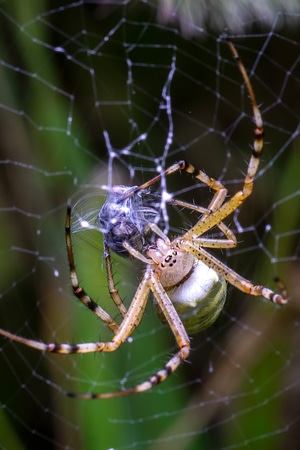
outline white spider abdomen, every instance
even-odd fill
[[[183,281],[172,287],[165,288],[188,333],[193,334],[208,328],[217,318],[223,309],[226,298],[226,281],[212,269],[207,266],[200,260],[194,260],[194,264],[190,273]],[[161,315],[158,310],[158,314]]]

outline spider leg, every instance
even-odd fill
[[[127,310],[116,288],[113,277],[109,246],[105,243],[104,248],[105,260],[108,283],[108,287],[110,296],[122,315],[123,319],[124,318],[127,312]]]
[[[186,331],[171,301],[159,280],[159,274],[149,265],[148,265],[145,273],[144,280],[153,293],[162,312],[176,339],[179,349],[169,360],[165,365],[164,368],[158,371],[147,380],[131,388],[125,389],[121,391],[100,393],[74,393],[66,392],[67,395],[71,397],[86,399],[98,399],[118,397],[146,391],[166,380],[166,378],[174,372],[183,361],[187,359],[190,351],[190,342]],[[147,290],[147,295],[150,293]]]
[[[18,336],[0,328],[0,334],[12,340],[41,351],[53,353],[66,354],[82,353],[103,352],[110,352],[114,351],[122,344],[123,344],[138,326],[143,316],[149,294],[150,289],[148,285],[148,280],[145,276],[140,283],[126,315],[116,331],[112,341],[104,342],[81,343],[77,344],[61,343],[46,343]]]
[[[206,184],[207,186],[216,191],[207,209],[205,208],[182,201],[174,199],[170,200],[170,203],[196,211],[202,214],[200,218],[194,227],[186,233],[186,236],[192,236],[192,230],[195,230],[193,237],[197,236],[197,231],[199,236],[204,233],[200,224],[207,221],[207,217],[213,215],[213,213],[218,212],[223,204],[228,192],[226,188],[218,181],[213,178],[209,177],[202,171],[197,169],[189,163],[182,161],[181,164],[181,170],[185,170],[187,173],[191,174],[200,181]],[[223,232],[226,237],[227,238],[221,241],[224,243],[224,248],[231,248],[237,246],[237,241],[235,236],[228,226],[221,221],[216,221],[216,223],[205,231],[207,231],[214,226],[216,226]],[[214,247],[212,240],[209,240],[210,244],[206,246]]]
[[[74,259],[72,247],[71,232],[71,208],[72,207],[68,206],[67,210],[65,231],[66,243],[69,266],[72,287],[74,295],[89,309],[98,317],[115,333],[119,326],[119,324],[102,308],[95,302],[91,298],[79,284],[77,275],[75,267]]]
[[[255,125],[256,127],[254,133],[254,142],[251,156],[248,165],[247,171],[242,189],[221,206],[203,220],[200,219],[183,237],[187,239],[191,239],[195,236],[203,234],[221,222],[239,207],[252,192],[254,183],[254,179],[257,172],[263,148],[264,138],[264,134],[263,123],[261,115],[250,80],[242,62],[233,44],[229,41],[228,43],[234,58],[236,61],[241,73],[251,101]]]
[[[213,248],[230,248],[234,248],[237,244],[237,240],[235,235],[231,229],[223,222],[216,224],[216,225],[223,233],[227,239],[223,239],[215,238],[217,239],[207,238],[202,238],[198,237],[192,240],[196,245]],[[224,201],[227,194],[227,189],[222,189],[216,193],[208,207],[209,210],[209,214],[203,214],[201,218],[199,219],[199,223],[203,223],[207,218],[212,213],[220,208]]]
[[[214,196],[207,209],[200,206],[173,199],[171,202],[176,205],[196,211],[202,214],[202,216],[199,220],[198,223],[204,222],[208,216],[218,209],[223,203],[227,194],[227,190],[224,188],[217,192]],[[223,232],[227,239],[213,239],[199,238],[193,239],[193,241],[202,246],[211,248],[215,247],[219,248],[221,243],[222,248],[231,248],[236,247],[237,243],[236,237],[232,230],[223,222],[220,222],[215,225]]]
[[[143,184],[135,187],[126,194],[119,199],[120,203],[127,199],[127,198],[131,197],[135,195],[142,190],[146,189],[155,183],[159,181],[163,177],[165,177],[180,170],[183,170],[185,166],[187,163],[183,160],[180,161],[170,166],[163,172],[154,177]]]
[[[191,230],[185,234],[186,238],[192,238],[195,236],[199,236],[215,226],[219,226],[222,231],[229,234],[227,225],[219,224],[241,205],[252,192],[254,179],[258,168],[263,147],[264,133],[262,118],[259,110],[251,83],[245,68],[232,42],[228,40],[229,47],[242,75],[245,84],[251,101],[254,119],[256,127],[254,134],[254,143],[252,152],[242,190],[238,192],[229,200],[225,203],[223,203],[227,193],[226,189],[221,182],[207,175],[202,171],[197,169],[192,165],[183,160],[172,165],[163,172],[145,183],[130,190],[127,194],[120,198],[119,203],[143,190],[160,180],[163,176],[167,176],[178,171],[185,171],[193,176],[197,179],[205,184],[216,192],[214,197],[211,202],[210,213],[204,213],[204,217],[200,218]],[[176,200],[170,200],[170,203],[176,203]],[[232,242],[236,241],[230,235]],[[214,205],[220,205],[216,208]],[[223,198],[222,202],[219,201]]]
[[[202,261],[207,265],[218,273],[232,285],[244,292],[253,296],[261,296],[276,304],[282,305],[287,303],[287,294],[285,290],[281,288],[281,294],[278,294],[266,287],[261,285],[255,285],[250,281],[246,279],[230,268],[205,250],[192,242],[179,239],[177,241],[180,249],[190,252],[198,259]]]
[[[205,184],[212,189],[216,191],[225,190],[227,194],[226,188],[222,184],[221,182],[213,178],[206,175],[205,172],[195,168],[192,164],[190,164],[184,160],[181,160],[176,163],[170,166],[164,171],[141,185],[135,187],[130,190],[118,200],[120,204],[127,199],[135,195],[142,190],[144,190],[160,180],[162,177],[166,177],[178,171],[185,171],[193,176]]]
[[[143,280],[140,284],[130,308],[126,313],[122,323],[120,325],[112,319],[110,315],[91,299],[79,284],[74,262],[74,258],[72,249],[71,232],[70,226],[71,218],[71,207],[68,206],[66,220],[66,244],[71,278],[71,282],[74,295],[98,317],[106,323],[110,329],[114,332],[114,336],[111,342],[82,343],[78,344],[50,343],[45,343],[20,336],[18,336],[0,328],[0,334],[12,340],[41,351],[64,354],[79,353],[104,352],[114,351],[129,337],[140,322],[146,303],[149,290]],[[108,268],[111,269],[109,259]],[[109,274],[112,278],[112,274],[109,271]],[[139,310],[139,315],[135,312]]]
[[[236,247],[237,243],[237,242],[236,238],[234,234],[228,227],[224,227],[223,231],[227,239],[211,238],[197,238],[193,239],[193,243],[194,243],[198,246],[209,248],[227,248],[227,249]]]

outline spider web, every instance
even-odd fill
[[[115,184],[134,185],[146,181],[174,162],[184,158],[224,184],[231,194],[240,189],[249,159],[253,137],[252,111],[239,71],[221,34],[198,29],[196,38],[180,32],[175,26],[157,21],[156,5],[149,2],[121,2],[107,3],[2,1],[1,10],[2,35],[0,64],[1,84],[0,224],[1,277],[0,288],[0,326],[16,334],[49,342],[89,342],[108,339],[110,335],[102,323],[72,297],[64,241],[64,222],[68,200],[74,205],[73,235],[75,259],[81,283],[93,298],[119,320],[109,298],[103,260],[103,236],[94,228],[94,219],[104,201],[108,188]],[[46,355],[0,337],[1,378],[0,389],[0,447],[4,449],[44,448],[71,449],[159,449],[171,444],[173,449],[296,448],[299,441],[299,276],[299,143],[300,39],[296,28],[278,28],[285,14],[277,13],[266,30],[259,19],[248,31],[235,36],[234,42],[250,76],[263,117],[266,131],[266,142],[252,197],[231,218],[230,224],[240,243],[236,249],[217,253],[218,257],[246,277],[276,289],[271,276],[280,276],[287,286],[291,300],[287,307],[279,308],[230,288],[226,307],[215,325],[203,333],[193,336],[191,357],[166,382],[144,394],[102,401],[84,401],[65,398],[63,389],[88,392],[118,390],[145,380],[163,365],[176,350],[173,336],[157,317],[150,301],[141,326],[115,354],[79,355]],[[177,173],[153,187],[159,199],[167,195],[207,207],[213,193],[187,175]],[[113,256],[113,267],[120,294],[128,306],[144,269],[134,262]],[[162,227],[171,236],[186,229],[197,220],[195,214],[179,209],[171,209],[161,203]]]

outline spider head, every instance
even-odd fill
[[[150,245],[147,250],[147,256],[156,264],[157,268],[160,272],[160,280],[164,288],[176,285],[184,279],[191,272],[195,258],[190,253],[180,250],[177,246],[172,244],[169,240],[164,240],[159,237],[156,241],[155,245]]]

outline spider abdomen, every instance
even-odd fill
[[[194,264],[189,276],[175,286],[169,288],[165,288],[188,333],[193,334],[197,333],[207,328],[213,324],[223,309],[226,298],[226,281],[212,269],[207,266],[200,260],[194,260]]]

